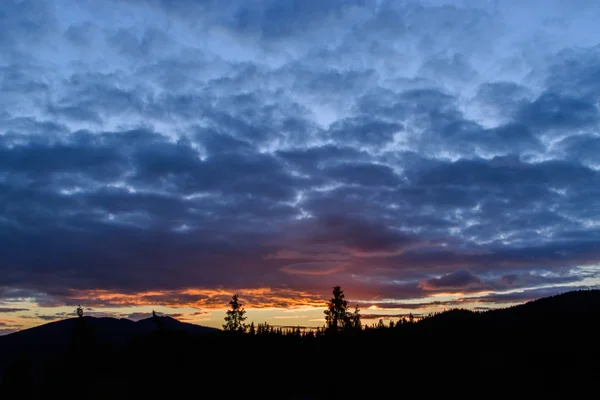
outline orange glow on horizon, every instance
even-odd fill
[[[178,290],[150,291],[131,293],[120,293],[102,289],[83,291],[70,291],[71,295],[66,298],[67,304],[84,304],[94,307],[104,307],[161,306],[172,308],[221,309],[226,307],[233,294],[238,293],[246,308],[286,308],[309,307],[324,307],[326,303],[318,294],[288,289],[277,289],[265,287],[235,290],[231,289],[210,289],[190,288]]]

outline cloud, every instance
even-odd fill
[[[0,335],[3,335],[12,333],[17,331],[21,329],[22,325],[15,320],[3,319],[5,320],[0,320]]]
[[[306,263],[291,264],[283,267],[282,270],[290,274],[322,275],[328,275],[339,271],[343,269],[343,266],[337,265],[334,263],[328,263],[308,262]]]
[[[152,315],[152,313],[135,312],[126,315],[125,318],[135,321],[137,321],[143,319],[150,318]]]
[[[592,127],[598,123],[598,110],[596,105],[578,97],[573,97],[556,94],[551,92],[546,92],[533,101],[522,108],[517,118],[521,121],[528,124],[543,133],[548,130],[561,129],[578,129]]]
[[[302,240],[308,245],[331,244],[338,245],[348,250],[367,253],[384,251],[398,251],[415,243],[414,238],[398,229],[392,228],[379,221],[374,220],[370,221],[359,216],[349,217],[345,215],[334,213],[322,215],[315,222],[312,218],[297,224],[298,232],[304,233]]]
[[[27,311],[30,309],[24,308],[14,308],[0,307],[0,313],[13,313],[25,311]]]
[[[133,308],[143,306],[151,306],[177,308],[188,308],[203,309],[199,311],[165,315],[176,315],[197,316],[210,315],[212,309],[222,309],[227,307],[232,295],[238,293],[241,301],[246,308],[266,309],[271,308],[322,307],[326,303],[319,292],[314,291],[308,292],[287,288],[273,288],[229,289],[217,288],[219,289],[193,289],[167,290],[147,292],[132,291],[128,292],[120,292],[105,290],[75,290],[71,289],[54,293],[45,305],[43,298],[39,300],[38,306],[49,308],[60,306],[76,306],[81,305],[87,308],[86,315],[97,316],[126,317],[132,319],[139,319],[151,316],[151,312],[145,313],[136,312],[124,314],[111,310],[117,308]],[[41,319],[63,318],[75,315],[75,308],[72,313],[61,313],[47,314]],[[109,311],[102,311],[104,307],[112,309]]]
[[[7,1],[0,13],[4,34],[0,42],[0,234],[0,300],[11,309],[26,301],[48,308],[81,303],[96,306],[186,305],[213,308],[225,306],[231,293],[243,292],[250,307],[322,306],[333,284],[341,284],[353,299],[374,301],[420,299],[449,290],[465,292],[521,290],[586,283],[598,279],[597,272],[581,272],[600,261],[600,166],[597,161],[600,46],[593,18],[600,10],[594,2],[534,2],[329,0],[293,2],[261,0],[249,5],[242,1],[132,0],[101,3],[65,1],[60,8],[48,1]]]
[[[64,316],[60,315],[37,315],[36,318],[37,318],[44,321],[54,321],[64,319]]]
[[[589,134],[585,134],[581,135],[575,135],[569,136],[558,143],[565,155],[565,158],[573,162],[581,162],[588,166],[592,165],[597,167],[598,162],[596,157],[594,156],[600,148],[600,136],[596,136]]]
[[[595,285],[591,286],[560,286],[536,288],[516,292],[492,294],[477,298],[477,301],[481,303],[494,303],[498,304],[515,303],[522,303],[538,299],[544,297],[548,297],[563,293],[567,291],[593,289],[597,289],[599,285]]]
[[[433,278],[422,282],[422,285],[425,290],[460,290],[475,287],[483,288],[481,279],[467,270],[457,270],[457,271],[444,275],[438,278]]]
[[[410,314],[411,313],[407,314],[397,313],[399,314],[361,314],[361,319],[364,320],[376,320],[383,319],[381,320],[400,319],[404,318],[408,319]],[[413,314],[412,313],[413,317],[417,317],[417,318],[421,316],[421,314]]]

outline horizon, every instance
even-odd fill
[[[404,314],[386,314],[360,313],[363,326],[375,327],[378,321],[382,320],[387,327],[391,321],[396,322],[403,318],[407,319],[412,314],[415,321],[437,314],[457,310],[466,310],[478,313],[485,313],[489,311],[506,309],[543,299],[583,291],[600,291],[600,289],[580,288],[579,289],[562,292],[543,297],[515,303],[495,308],[487,308],[483,309],[479,308],[451,307],[419,314],[415,314],[411,312]],[[134,322],[153,318],[153,313],[157,310],[153,309],[149,313],[137,312],[127,315],[123,314],[102,312],[98,313],[92,312],[90,316],[84,310],[83,317],[92,318],[102,318],[125,319]],[[245,322],[248,328],[252,322],[256,327],[260,324],[268,323],[270,327],[283,329],[284,331],[298,328],[303,331],[307,331],[326,328],[326,322],[324,317],[320,324],[298,325],[287,325],[275,323],[269,323],[266,321],[257,321],[249,317]],[[222,319],[220,324],[218,320],[213,320],[208,324],[200,322],[192,322],[184,313],[165,314],[158,312],[155,316],[162,317],[171,318],[181,322],[199,326],[215,328],[223,330]],[[0,337],[6,335],[24,330],[38,327],[49,323],[58,322],[71,319],[78,319],[77,309],[71,314],[61,315],[61,318],[54,318],[46,320],[39,324],[16,330],[9,332],[0,333]],[[246,310],[246,318],[248,316],[248,310],[253,316],[255,309]],[[312,311],[318,310],[323,312],[322,307]],[[349,305],[349,310],[354,310]],[[222,315],[225,316],[225,308]]]
[[[192,323],[220,328],[231,296],[238,292],[251,320],[277,325],[323,326],[323,310],[334,285],[341,285],[351,308],[357,303],[363,315],[392,320],[406,314],[425,315],[453,308],[480,310],[503,308],[567,291],[600,288],[600,43],[595,16],[600,15],[600,2],[460,0],[257,0],[250,7],[246,1],[112,0],[6,0],[0,6],[4,34],[0,41],[0,284],[0,336],[72,315],[79,303],[87,315],[135,318],[156,311]]]

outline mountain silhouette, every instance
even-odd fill
[[[7,363],[16,357],[21,356],[41,361],[64,353],[73,341],[76,333],[84,332],[88,341],[94,344],[113,346],[127,345],[133,338],[145,336],[160,331],[184,333],[191,336],[205,335],[220,332],[220,329],[182,322],[168,316],[159,316],[146,318],[136,322],[125,318],[95,317],[85,316],[81,318],[76,317],[52,322],[6,335],[0,337],[0,362],[0,377]]]
[[[463,309],[453,309],[436,314],[424,319],[421,324],[421,328],[432,327],[439,329],[445,329],[457,325],[461,326],[474,324],[483,327],[487,326],[496,328],[503,327],[527,327],[531,328],[540,327],[548,322],[557,325],[562,321],[567,321],[571,331],[580,322],[596,322],[600,316],[600,290],[577,290],[535,300],[509,307],[479,312]]]

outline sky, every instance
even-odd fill
[[[352,307],[357,303],[366,320],[432,313],[458,307],[481,310],[504,307],[571,290],[600,287],[600,38],[597,27],[600,3],[595,0],[179,0],[2,0],[0,9],[0,335],[72,316],[80,303],[88,315],[137,319],[149,317],[152,310],[192,323],[220,327],[231,295],[238,292],[251,321],[287,326],[323,326],[323,308],[334,285],[341,285]]]

